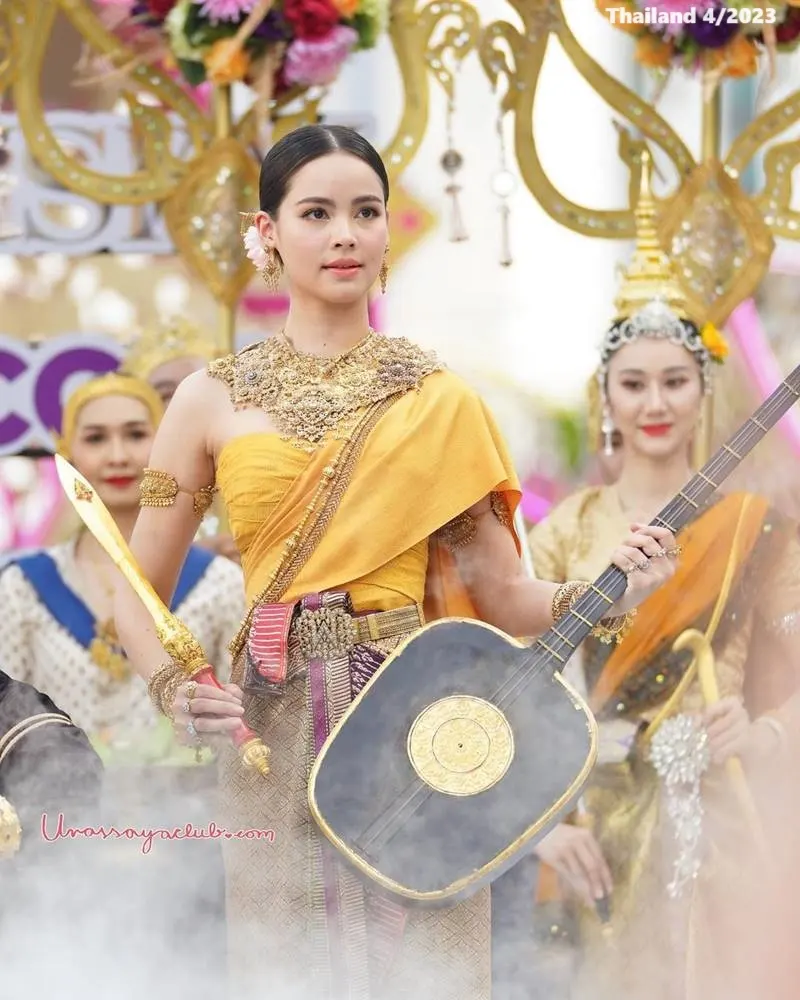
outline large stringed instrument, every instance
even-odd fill
[[[611,565],[560,620],[528,647],[484,623],[450,618],[427,624],[390,654],[341,719],[313,765],[308,786],[309,804],[315,823],[348,864],[389,897],[406,906],[443,907],[468,897],[509,869],[543,837],[575,803],[593,767],[597,751],[597,725],[589,709],[559,674],[571,655],[627,589],[626,574]],[[800,365],[652,521],[677,533],[800,396]]]

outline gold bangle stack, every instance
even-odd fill
[[[585,594],[590,588],[591,584],[585,581],[568,581],[557,588],[552,601],[551,612],[555,623],[570,610],[577,600]],[[591,634],[605,644],[613,642],[620,643],[629,630],[636,614],[636,608],[626,614],[605,619],[591,630]]]
[[[174,721],[172,707],[177,689],[185,678],[185,673],[182,667],[173,661],[169,661],[156,668],[150,676],[147,683],[148,694],[155,708],[169,720]]]

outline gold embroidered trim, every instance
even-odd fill
[[[172,506],[176,501],[178,493],[184,493],[191,496],[193,501],[193,510],[196,516],[202,518],[213,503],[216,487],[212,485],[204,487],[197,491],[192,493],[180,487],[175,477],[170,473],[146,467],[140,487],[140,507],[159,507],[164,508]]]
[[[465,511],[447,523],[437,532],[437,536],[445,547],[452,551],[458,550],[465,547],[473,542],[477,533],[477,523],[474,517]]]
[[[366,439],[376,424],[395,401],[397,397],[391,397],[376,404],[362,416],[360,423],[346,440],[335,459],[323,469],[323,474],[314,496],[308,505],[299,525],[288,539],[270,580],[253,601],[236,635],[228,646],[235,662],[244,646],[251,622],[254,609],[262,603],[273,603],[280,600],[312,554],[324,534],[346,491]],[[306,530],[311,518],[316,512],[317,520]]]
[[[312,454],[329,435],[335,434],[346,438],[364,408],[402,392],[418,389],[423,378],[443,367],[434,354],[423,350],[404,338],[389,338],[373,331],[362,342],[334,358],[299,353],[281,335],[211,363],[207,369],[209,375],[224,382],[237,409],[256,406],[267,413],[283,439]]]

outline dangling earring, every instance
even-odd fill
[[[383,258],[379,273],[379,278],[381,289],[381,293],[385,295],[387,286],[389,270],[388,259],[388,254],[389,248],[388,245],[385,249]]]
[[[604,406],[601,428],[604,445],[603,451],[605,456],[610,457],[614,455],[613,439],[613,435],[615,428],[608,406]]]
[[[276,250],[272,247],[265,249],[266,257],[266,262],[262,270],[262,276],[270,292],[277,293],[279,289],[280,279],[282,268],[281,262]]]

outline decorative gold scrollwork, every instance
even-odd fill
[[[404,89],[404,107],[398,128],[382,152],[390,177],[397,179],[414,159],[427,129],[429,114],[429,93],[428,70],[434,74],[451,100],[453,96],[453,76],[446,63],[451,57],[458,65],[476,45],[479,37],[480,19],[474,7],[460,0],[437,0],[416,11],[416,0],[394,0],[390,33]],[[444,39],[435,46],[430,43],[441,23],[449,19],[457,21],[458,27],[451,23],[445,30]]]
[[[66,153],[55,137],[47,121],[39,87],[44,60],[60,8],[88,43],[118,68],[130,65],[133,54],[109,32],[83,0],[27,0],[26,23],[36,25],[36,30],[21,31],[19,37],[19,60],[26,72],[17,74],[13,91],[15,106],[28,148],[43,168],[66,188],[107,204],[145,204],[166,199],[188,167],[187,162],[173,156],[170,146],[172,131],[167,115],[171,110],[185,123],[192,151],[198,155],[210,139],[210,124],[187,94],[174,82],[154,68],[142,65],[132,70],[131,90],[125,94],[131,113],[134,132],[139,141],[142,167],[124,176],[110,176],[88,168]],[[140,103],[132,91],[133,87],[157,98],[164,107],[154,108]]]

